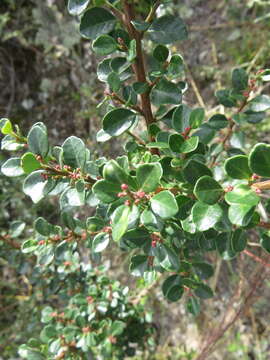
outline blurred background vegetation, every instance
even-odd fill
[[[73,134],[83,138],[93,151],[108,156],[122,151],[118,141],[102,144],[95,143],[95,135],[100,126],[101,110],[95,108],[103,99],[103,85],[96,79],[97,58],[91,51],[90,43],[80,38],[77,21],[67,14],[65,1],[53,0],[0,0],[0,117],[8,117],[25,129],[35,122],[42,121],[48,126],[52,140],[55,144],[61,143],[68,136]],[[229,82],[231,71],[235,66],[242,66],[251,73],[263,68],[270,68],[270,0],[173,0],[170,5],[170,12],[180,14],[189,26],[189,40],[181,44],[177,50],[183,55],[186,63],[186,79],[189,85],[184,101],[191,106],[205,106],[209,114],[219,110],[214,93]],[[4,178],[0,173],[0,359],[18,359],[17,346],[26,341],[30,334],[38,331],[39,309],[46,299],[46,290],[35,286],[35,282],[29,282],[29,275],[33,272],[34,260],[21,254],[16,245],[19,241],[12,238],[32,236],[27,227],[12,237],[12,232],[20,226],[14,220],[31,225],[35,216],[45,216],[48,221],[57,221],[57,210],[53,201],[34,205],[20,191],[21,183]],[[199,340],[218,319],[241,277],[247,278],[253,265],[252,260],[243,258],[229,262],[212,259],[209,254],[209,260],[217,263],[217,270],[211,285],[216,289],[216,298],[205,303],[201,315],[194,317],[186,314],[182,303],[168,304],[164,300],[157,285],[150,288],[147,297],[142,297],[152,311],[159,331],[159,348],[155,355],[142,354],[138,359],[192,359],[199,344]],[[225,336],[209,360],[259,359],[265,360],[270,358],[270,280],[257,295],[256,303],[235,325]],[[111,264],[112,276],[130,285],[135,293],[140,292],[143,284],[128,276],[125,268],[118,268],[117,264],[125,262],[125,256],[116,249],[114,253],[107,256]],[[245,130],[247,140],[251,145],[260,141],[269,142],[270,124],[268,119],[259,125],[249,124]],[[139,11],[143,14],[146,8],[143,0],[138,2]],[[11,243],[1,241],[1,237],[11,233]],[[4,160],[5,154],[1,152],[0,163]],[[263,92],[269,93],[267,86]]]

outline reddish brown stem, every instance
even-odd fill
[[[270,264],[268,263],[264,260],[254,254],[248,250],[244,250],[243,252],[247,255],[252,258],[257,262],[261,264],[265,267],[270,268]]]
[[[123,1],[124,13],[125,13],[124,18],[124,22],[131,38],[135,39],[136,43],[137,56],[134,63],[133,68],[137,81],[146,83],[147,82],[143,52],[142,47],[142,34],[137,31],[131,23],[135,18],[133,5],[126,0]],[[155,122],[152,111],[151,106],[150,96],[149,91],[140,95],[141,99],[142,108],[144,115],[147,127],[152,123]]]

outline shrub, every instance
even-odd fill
[[[270,252],[269,224],[264,222],[260,209],[269,206],[262,193],[270,188],[270,145],[260,143],[248,150],[240,127],[247,123],[256,124],[264,119],[270,106],[270,97],[257,93],[257,84],[269,80],[269,70],[262,70],[251,76],[242,68],[233,69],[230,87],[216,92],[217,101],[226,108],[226,114],[218,113],[208,118],[203,108],[191,108],[182,102],[188,84],[183,80],[185,68],[182,55],[170,52],[169,44],[186,39],[187,29],[181,18],[167,14],[155,15],[159,6],[166,12],[166,1],[149,1],[149,13],[144,21],[136,17],[135,8],[130,1],[109,1],[69,0],[68,7],[70,13],[79,17],[81,35],[92,42],[92,49],[99,56],[108,56],[99,63],[97,76],[106,86],[102,108],[106,109],[101,129],[97,134],[97,141],[104,142],[116,137],[128,136],[128,141],[123,143],[124,154],[114,159],[97,158],[79,137],[68,137],[61,146],[50,146],[45,124],[39,122],[33,125],[26,137],[7,119],[2,119],[0,125],[3,134],[2,149],[15,151],[16,155],[5,162],[2,167],[3,174],[13,177],[26,176],[22,189],[35,203],[50,196],[58,196],[62,226],[52,224],[41,216],[34,222],[35,236],[22,243],[22,252],[36,255],[38,275],[47,279],[49,287],[63,289],[63,310],[43,309],[42,321],[48,323],[41,332],[41,341],[32,340],[20,348],[21,357],[37,359],[46,357],[74,359],[97,353],[104,358],[121,357],[134,350],[123,345],[129,340],[142,346],[154,330],[146,322],[139,309],[131,305],[118,285],[94,271],[92,267],[84,264],[83,255],[89,249],[93,261],[102,261],[102,253],[114,240],[130,257],[130,274],[143,278],[146,284],[151,284],[161,273],[165,278],[161,289],[167,301],[177,301],[187,292],[187,310],[196,315],[200,309],[200,301],[213,297],[213,292],[205,281],[213,275],[213,266],[204,260],[206,252],[215,252],[225,260],[233,259],[246,249],[249,229],[254,229],[258,232],[264,251]],[[74,216],[74,209],[80,208],[87,213],[87,207],[95,210],[95,215],[81,219]],[[133,340],[133,324],[139,327],[140,337]],[[151,52],[143,48],[145,38],[151,42]],[[69,287],[77,293],[69,295]]]

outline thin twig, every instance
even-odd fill
[[[127,131],[127,132],[131,137],[135,139],[136,142],[143,146],[147,145],[146,144],[140,137],[130,131]]]
[[[188,66],[189,65],[185,64],[186,70],[189,76],[191,85],[199,103],[201,107],[206,108],[205,103],[201,95],[198,87]]]
[[[151,8],[151,9],[146,19],[145,18],[145,22],[151,23],[159,6],[161,5],[161,1],[158,0]]]
[[[252,258],[257,262],[261,264],[265,267],[270,268],[270,264],[268,263],[263,259],[262,259],[248,250],[246,248],[243,252],[247,255]]]
[[[234,307],[235,303],[234,299],[230,300],[229,306],[226,310],[223,318],[218,327],[213,329],[210,333],[206,338],[199,354],[194,360],[203,360],[207,359],[212,352],[218,340],[222,338],[227,330],[233,325],[243,312],[244,313],[251,306],[254,296],[256,290],[261,286],[267,275],[266,269],[260,266],[256,272],[250,287],[249,291],[244,298],[241,307],[240,305],[236,311]],[[236,292],[237,297],[242,294],[238,294],[238,288]]]

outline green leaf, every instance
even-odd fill
[[[97,142],[105,142],[111,139],[112,138],[111,135],[107,134],[103,129],[101,129],[97,132],[96,137]]]
[[[209,176],[203,176],[197,181],[194,189],[194,193],[198,200],[204,203],[211,205],[215,204],[220,198],[223,193],[224,193],[223,189],[219,183],[211,177]]]
[[[171,276],[167,278],[164,282],[162,286],[162,290],[163,294],[168,300],[173,302],[177,301],[182,297],[184,290],[183,286],[182,285],[181,277],[178,275],[171,275]]]
[[[25,344],[24,344],[19,347],[19,351],[18,352],[21,357],[28,360],[44,360],[46,359],[44,355],[43,355],[38,351],[29,347]]]
[[[260,112],[265,111],[270,109],[270,96],[266,95],[260,95],[256,97],[249,102],[249,110],[256,112]]]
[[[117,195],[121,190],[119,183],[110,182],[105,180],[98,180],[93,186],[92,190],[96,197],[102,202],[106,203],[110,203],[116,200],[117,199]]]
[[[150,231],[161,231],[164,225],[164,224],[161,218],[156,214],[156,215],[150,210],[145,209],[142,213],[141,216],[141,222],[144,226],[144,227]]]
[[[114,38],[108,35],[101,35],[93,42],[92,47],[95,53],[103,56],[108,55],[114,52],[118,49],[118,45]]]
[[[112,136],[118,136],[125,132],[127,130],[135,123],[136,117],[136,113],[130,110],[123,108],[117,108],[119,109],[114,109],[109,112],[104,116],[103,121],[103,130],[107,133]]]
[[[25,145],[21,143],[17,143],[15,139],[12,135],[6,135],[1,141],[1,150],[14,151],[16,151],[22,149],[24,146]]]
[[[236,68],[238,69],[234,69],[232,73],[232,82],[233,88],[237,90],[237,91],[241,91],[245,90],[248,86],[248,75],[244,69],[242,68]]]
[[[213,128],[210,127],[208,123],[203,123],[199,129],[192,135],[197,136],[199,137],[199,141],[204,144],[208,144],[212,141],[215,136],[216,132]]]
[[[83,171],[86,161],[86,149],[85,145],[81,139],[75,136],[71,136],[65,140],[62,146],[63,152],[63,159],[65,164],[70,166],[73,168],[81,168]]]
[[[129,216],[131,211],[130,207],[125,205],[121,205],[115,210],[112,216],[112,237],[115,242],[116,240],[116,242],[120,240],[127,230],[129,221]]]
[[[200,279],[204,280],[209,278],[214,275],[214,270],[212,266],[208,263],[204,262],[194,262],[193,261],[192,266],[195,272]]]
[[[45,158],[48,153],[49,149],[48,137],[46,128],[43,123],[38,123],[33,125],[29,132],[27,139],[28,144],[30,152],[39,155],[43,158]]]
[[[77,16],[84,12],[86,9],[90,1],[91,0],[69,0],[68,3],[68,12],[72,15]]]
[[[168,75],[169,75],[174,78],[179,77],[184,71],[184,63],[183,59],[181,55],[175,54],[176,55],[172,55],[167,69]]]
[[[103,34],[108,34],[113,30],[116,20],[114,16],[109,12],[103,8],[98,7],[94,7],[86,11],[82,17],[80,25],[80,32],[83,37],[94,40],[99,36]]]
[[[248,158],[246,155],[237,155],[235,156],[230,158],[225,161],[225,163],[224,167],[226,172],[229,177],[236,179],[247,179],[247,180],[251,177],[252,173],[249,167]]]
[[[202,108],[197,108],[193,110],[192,110],[190,114],[190,117],[189,122],[192,129],[195,129],[200,127],[203,122],[205,115],[205,110]]]
[[[151,99],[154,105],[159,106],[165,104],[180,104],[182,100],[182,93],[181,91],[176,84],[167,80],[163,78],[159,81],[157,85],[155,85],[151,92]]]
[[[119,91],[121,86],[121,82],[120,78],[118,74],[114,72],[111,72],[108,77],[107,80],[108,83],[111,91],[113,92],[117,92]],[[110,134],[109,137],[110,138],[111,138]]]
[[[241,203],[243,204],[234,204],[229,207],[229,209],[228,216],[231,223],[235,225],[241,226],[243,227],[248,225],[252,219],[255,210],[255,206],[252,206],[248,205]]]
[[[67,207],[76,207],[81,206],[85,204],[85,194],[84,190],[83,192],[78,191],[76,188],[67,187],[61,195],[59,201],[61,209],[63,209]]]
[[[270,69],[264,69],[264,71],[260,73],[260,76],[261,80],[266,82],[270,81]]]
[[[16,177],[20,176],[24,174],[24,172],[21,166],[21,162],[20,158],[10,158],[3,164],[1,168],[1,172],[6,176],[11,177]]]
[[[165,219],[170,218],[177,214],[178,210],[178,206],[174,196],[170,191],[166,190],[157,194],[153,197],[152,197],[150,201],[153,212],[158,215],[162,218]]]
[[[25,254],[33,252],[37,249],[38,245],[36,240],[34,239],[31,239],[24,241],[21,247],[21,249],[22,253],[26,253]]]
[[[184,141],[184,142],[181,146],[181,153],[189,153],[196,150],[198,146],[199,142],[199,137],[197,136],[193,136],[188,139]]]
[[[97,253],[101,252],[105,250],[109,244],[110,239],[109,234],[102,232],[98,234],[94,237],[92,244],[92,251],[96,253]]]
[[[24,173],[28,174],[36,170],[41,168],[39,161],[37,161],[35,156],[33,153],[29,152],[28,152],[24,154],[21,159],[21,165],[24,171]]]
[[[185,129],[189,127],[189,122],[191,111],[191,109],[187,106],[183,104],[182,104],[175,109],[173,113],[172,123],[172,127],[178,132],[181,133],[185,131]]]
[[[57,331],[55,327],[56,326],[50,325],[46,325],[42,330],[40,334],[40,337],[43,342],[48,343],[52,337],[57,337]]]
[[[156,248],[153,249],[153,253],[156,257],[158,260],[161,267],[168,271],[173,271],[178,272],[180,268],[180,263],[179,256],[170,248],[165,244],[158,244]]]
[[[210,127],[215,130],[219,130],[228,126],[228,121],[225,115],[221,114],[215,114],[209,119],[207,123],[209,127]]]
[[[267,234],[263,234],[260,240],[260,243],[263,249],[268,253],[270,253],[270,238]]]
[[[183,170],[183,175],[186,181],[192,184],[194,186],[198,179],[205,175],[210,176],[212,176],[212,173],[210,169],[206,166],[200,162],[192,159],[189,161],[188,161]]]
[[[103,176],[106,181],[116,184],[127,184],[131,186],[134,186],[134,181],[132,177],[128,175],[122,167],[114,160],[109,160],[106,164],[103,169]]]
[[[170,44],[177,41],[184,40],[187,38],[187,29],[184,23],[181,18],[171,15],[165,15],[156,19],[155,19],[148,30],[148,32],[152,41],[162,44]]]
[[[139,186],[142,191],[149,192],[154,191],[158,186],[163,173],[161,165],[158,163],[150,163],[146,164],[139,165],[136,171],[136,178]]]
[[[230,232],[228,233],[222,233],[218,235],[215,239],[216,248],[218,252],[222,258],[223,259],[227,261],[232,259],[237,256],[237,252],[234,251],[232,247],[231,237],[231,233]]]
[[[146,147],[149,148],[166,149],[170,148],[169,147],[169,144],[165,142],[150,142],[146,144]]]
[[[143,21],[137,20],[132,20],[131,22],[133,26],[134,26],[136,30],[141,31],[145,31],[149,28],[150,24],[151,23]]]
[[[136,40],[134,39],[132,40],[131,40],[128,47],[127,60],[128,62],[132,62],[136,59],[137,53],[136,44]]]
[[[232,233],[231,242],[231,246],[233,251],[236,252],[240,252],[244,250],[247,244],[247,235],[245,231],[241,229],[237,229]]]
[[[258,143],[251,151],[249,155],[249,166],[253,173],[254,173],[261,176],[270,177],[270,145],[269,145],[262,143]]]
[[[127,325],[123,321],[115,320],[112,325],[110,329],[110,332],[112,336],[119,336],[124,330]]]
[[[169,55],[169,51],[167,47],[159,44],[159,45],[156,46],[153,52],[153,57],[160,62],[165,62],[167,59]]]
[[[260,198],[250,186],[244,184],[240,184],[235,186],[233,190],[225,194],[225,199],[228,204],[241,204],[251,206],[249,207],[255,206],[259,203],[260,199]]]
[[[12,135],[13,131],[13,128],[11,123],[9,119],[5,118],[1,118],[0,121],[0,129],[2,133],[2,134],[7,135]]]
[[[51,224],[45,219],[41,217],[40,217],[35,220],[34,225],[35,230],[40,234],[44,236],[49,236],[54,233],[54,226]]]
[[[215,93],[217,94],[215,94],[219,102],[219,103],[228,108],[237,106],[237,100],[235,96],[232,92],[231,90],[225,89],[224,90],[220,90]]]
[[[38,170],[28,175],[24,181],[23,186],[23,190],[26,195],[30,196],[33,202],[36,203],[41,200],[44,196],[43,191],[47,182],[42,178],[41,174],[45,173],[44,172],[40,170]]]
[[[192,208],[191,212],[193,221],[196,226],[197,230],[201,231],[205,231],[209,229],[214,227],[215,224],[219,221],[223,214],[223,212],[221,208],[218,204],[213,205],[209,205],[198,201],[195,204]]]
[[[197,316],[200,312],[200,304],[199,300],[195,297],[193,297],[193,296],[189,298],[186,304],[186,309],[187,307],[188,312],[195,316]]]
[[[145,82],[136,82],[132,85],[134,92],[135,90],[136,94],[142,94],[148,91],[149,89],[149,85]]]
[[[144,272],[148,269],[148,257],[145,255],[136,255],[131,258],[130,269],[130,271],[133,276],[143,276]]]
[[[16,238],[20,236],[25,228],[26,224],[24,222],[20,221],[13,221],[10,226],[10,232],[11,238]]]
[[[178,134],[171,134],[169,137],[169,146],[171,150],[172,151],[176,153],[181,153],[182,151],[182,146],[185,141],[182,135]]]
[[[214,296],[214,294],[211,288],[205,284],[200,284],[199,287],[198,285],[194,291],[195,295],[199,297],[200,298],[204,299],[208,299]]]
[[[130,248],[138,248],[142,247],[147,244],[149,245],[150,243],[150,235],[148,231],[146,229],[142,228],[135,228],[137,229],[130,230],[124,234],[124,235],[122,238],[122,242]]]

